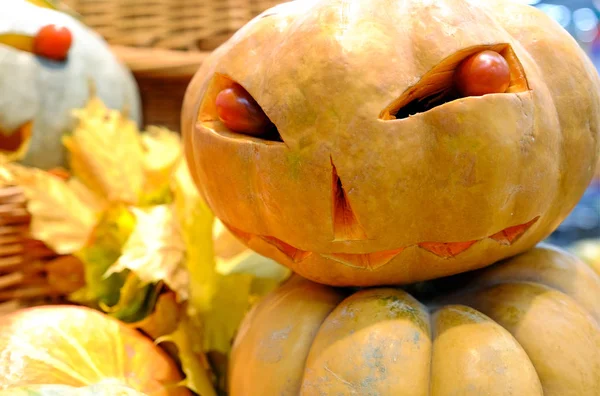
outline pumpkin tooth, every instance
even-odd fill
[[[323,257],[326,257],[346,265],[357,268],[372,270],[379,268],[389,263],[394,258],[404,250],[403,248],[393,250],[364,254],[346,254],[342,253],[322,254]]]
[[[348,200],[346,191],[344,189],[332,159],[331,158],[332,172],[332,200],[333,228],[334,240],[339,241],[362,240],[368,239],[365,231],[358,221],[352,209]]]
[[[291,260],[295,263],[298,263],[304,260],[312,254],[312,252],[304,251],[294,247],[284,242],[277,238],[270,236],[257,236],[261,240],[271,245],[287,256]],[[256,236],[240,230],[223,223],[229,230],[229,231],[247,245],[249,245],[252,239]]]
[[[274,237],[268,236],[260,236],[261,239],[275,247],[280,251],[290,258],[294,263],[298,263],[302,261],[312,254],[311,252],[304,251],[296,248]]]
[[[511,245],[531,227],[539,218],[539,216],[527,223],[507,228],[491,236],[490,238],[495,240],[500,243],[504,245]]]
[[[230,232],[242,241],[247,244],[250,240],[252,238],[252,234],[247,233],[229,225],[223,222],[223,223],[227,228]]]
[[[444,243],[434,242],[428,242],[420,243],[418,246],[432,253],[444,258],[450,258],[454,257],[463,252],[469,248],[478,241],[473,239],[473,241],[463,242]]]

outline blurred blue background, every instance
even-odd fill
[[[534,6],[542,10],[558,22],[576,39],[600,71],[600,0],[520,0],[523,2]],[[600,181],[597,177],[589,187],[586,193],[571,214],[549,238],[547,242],[566,247],[584,239],[600,239]]]

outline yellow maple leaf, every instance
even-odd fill
[[[70,155],[70,164],[74,175],[98,195],[112,202],[116,201],[132,204],[137,203],[144,184],[144,161],[142,144],[139,132],[134,122],[128,119],[121,113],[115,110],[110,110],[96,97],[92,97],[85,108],[74,111],[75,116],[80,120],[72,135],[63,138],[63,142]]]
[[[145,183],[144,187],[145,201],[153,202],[157,201],[164,203],[164,196],[170,193],[170,184],[173,173],[182,157],[182,145],[180,135],[165,128],[153,127],[149,127],[147,131],[141,135],[143,150],[144,148],[144,161]]]
[[[158,205],[146,209],[130,208],[136,220],[136,226],[123,247],[121,255],[115,263],[108,269],[106,276],[126,270],[132,270],[143,283],[154,283],[162,281],[182,299],[188,299],[188,275],[183,261],[186,247],[178,223],[171,206],[167,205]]]
[[[182,229],[186,248],[186,264],[190,278],[190,293],[189,314],[201,319],[204,351],[215,351],[227,356],[231,348],[232,341],[242,319],[249,309],[257,294],[263,294],[273,289],[288,271],[276,264],[269,263],[265,258],[262,262],[264,268],[259,264],[244,271],[236,271],[233,264],[225,262],[220,265],[229,268],[229,273],[222,274],[218,271],[215,253],[215,245],[213,237],[214,216],[200,195],[193,182],[185,161],[176,170],[174,178],[174,202]],[[264,280],[258,277],[259,272]],[[228,260],[224,256],[218,258]],[[239,254],[233,254],[234,259]]]
[[[84,204],[93,210],[97,213],[99,213],[107,209],[107,202],[101,197],[95,194],[84,184],[79,180],[75,178],[69,178],[66,182],[68,186],[78,197]]]
[[[4,169],[12,176],[12,182],[22,187],[28,200],[27,208],[32,216],[30,229],[33,237],[44,242],[55,251],[60,254],[71,254],[83,248],[87,243],[98,220],[98,213],[83,201],[79,197],[68,185],[64,180],[40,169],[24,167],[16,164],[5,164]]]
[[[182,316],[183,305],[177,302],[177,297],[175,293],[170,291],[165,293],[160,294],[154,308],[153,312],[142,320],[128,324],[132,327],[140,329],[154,340],[176,331],[179,322]]]
[[[182,369],[186,377],[182,383],[184,385],[197,394],[204,396],[216,396],[217,394],[212,383],[210,376],[210,368],[206,356],[200,347],[201,335],[201,325],[194,318],[183,316],[179,322],[175,331],[165,336],[159,338],[154,341],[158,344],[165,342],[171,342],[176,345],[179,360],[181,363]]]
[[[190,288],[190,307],[195,310],[204,311],[210,309],[210,300],[216,291],[218,276],[215,269],[214,252],[212,242],[212,228],[214,216],[209,208],[201,198],[193,182],[185,161],[181,161],[174,174],[172,182],[172,188],[174,192],[174,208],[183,234],[183,238],[186,248],[186,266],[189,274]]]

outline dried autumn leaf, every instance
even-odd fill
[[[75,292],[85,285],[85,281],[84,264],[76,256],[70,255],[66,255],[54,259],[45,264],[45,271],[48,284],[55,290],[62,294],[69,294]]]
[[[153,312],[138,322],[130,323],[130,326],[140,329],[153,339],[157,339],[173,332],[177,329],[180,318],[181,320],[183,306],[177,302],[177,297],[174,292],[167,292],[159,295],[158,299],[155,305]]]
[[[149,127],[147,131],[141,135],[143,150],[144,148],[144,167],[145,175],[144,196],[143,203],[158,204],[167,203],[170,199],[170,183],[173,173],[182,157],[182,145],[180,135],[165,128],[153,127]]]
[[[79,198],[85,205],[89,207],[97,213],[103,212],[107,207],[107,202],[101,197],[95,194],[84,184],[79,180],[75,178],[71,177],[66,182],[69,187]]]
[[[185,161],[181,161],[174,174],[172,182],[172,189],[174,193],[174,207],[181,229],[186,250],[185,263],[189,274],[190,304],[191,309],[202,312],[210,309],[212,296],[216,293],[217,284],[219,276],[216,272],[215,268],[214,253],[212,241],[212,229],[214,216],[199,194],[193,182]]]
[[[154,341],[158,344],[168,341],[173,343],[177,347],[178,355],[184,373],[186,377],[182,384],[191,390],[196,393],[203,396],[216,396],[217,394],[212,384],[209,374],[210,368],[206,357],[201,348],[201,344],[198,339],[198,335],[201,334],[201,329],[196,321],[184,315],[179,322],[177,329],[172,333],[160,338]]]
[[[0,164],[0,187],[10,186],[15,184],[14,177],[14,176],[10,171],[10,170],[6,168],[5,164],[1,163]]]
[[[132,208],[131,210],[136,219],[136,225],[132,233],[122,249],[122,254],[114,264],[107,270],[107,275],[121,272],[127,269],[133,271],[143,283],[154,283],[162,281],[182,299],[188,299],[188,276],[183,262],[185,251],[185,246],[178,223],[171,206],[165,205],[160,205],[146,209]]]
[[[64,180],[40,169],[24,167],[16,164],[8,164],[4,167],[12,174],[14,182],[23,188],[28,200],[27,209],[32,214],[31,233],[34,238],[44,242],[55,251],[60,254],[71,254],[83,248],[87,243],[93,230],[97,223],[98,214],[90,206],[86,205]]]
[[[97,194],[112,202],[118,201],[133,204],[137,203],[144,184],[144,166],[143,149],[139,132],[134,122],[128,119],[120,112],[108,109],[97,97],[92,97],[86,108],[74,111],[75,116],[80,120],[72,135],[63,139],[64,144],[70,154],[70,165],[75,176]]]
[[[187,255],[186,263],[190,277],[190,295],[189,313],[201,321],[203,328],[203,343],[205,351],[216,351],[224,355],[229,353],[234,336],[243,318],[256,297],[256,291],[262,294],[276,287],[282,274],[277,271],[262,274],[268,277],[264,282],[251,273],[232,273],[225,275],[217,273],[213,235],[214,216],[200,196],[193,182],[186,164],[182,162],[175,173],[174,182],[175,206],[183,232]]]

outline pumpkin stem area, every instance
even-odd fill
[[[529,88],[523,68],[520,62],[509,44],[500,44],[496,45],[478,46],[462,50],[447,58],[424,75],[417,84],[409,88],[397,99],[380,113],[380,119],[387,120],[404,119],[416,114],[425,112],[436,107],[463,97],[456,85],[456,71],[463,62],[473,55],[486,51],[492,51],[501,55],[508,65],[510,72],[510,81],[507,89],[502,93],[515,93],[528,91]]]

